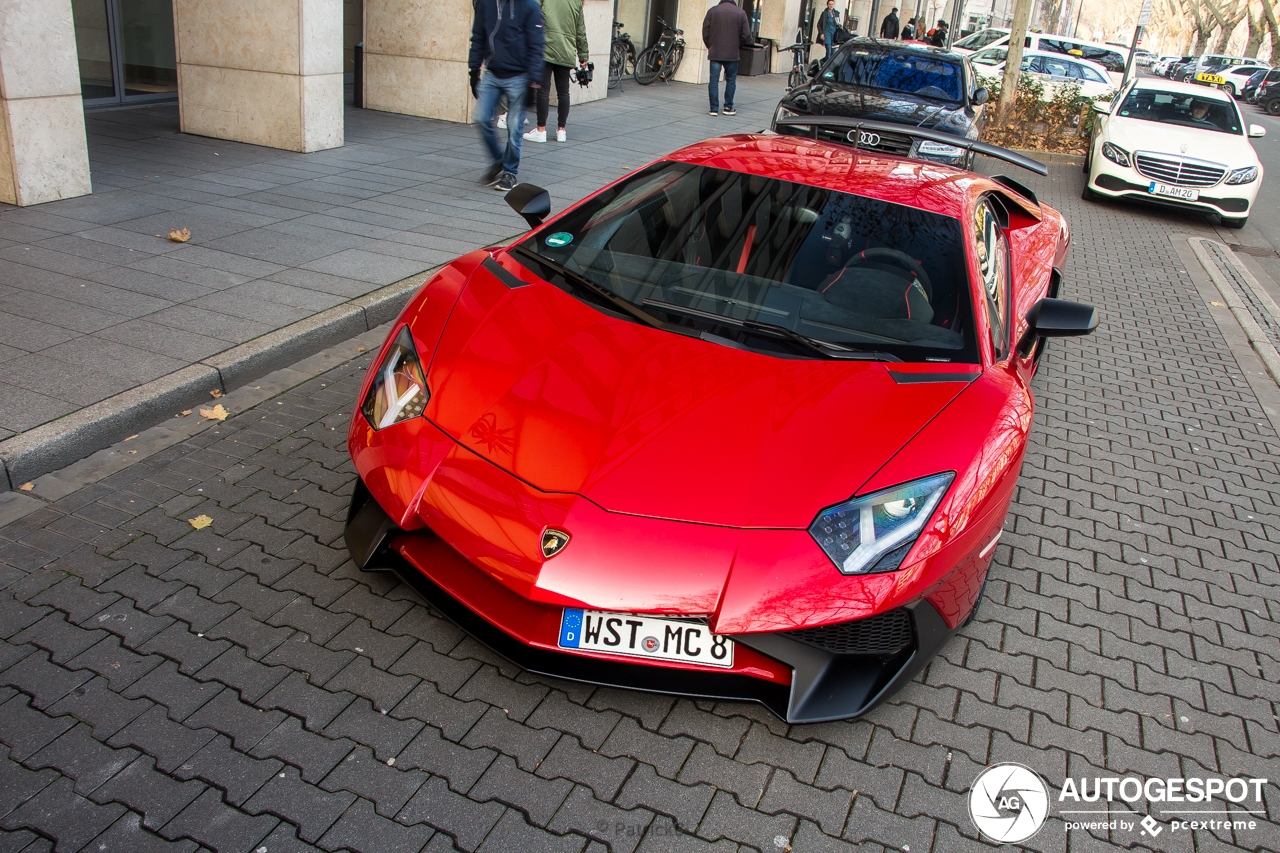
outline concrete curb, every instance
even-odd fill
[[[3,464],[0,493],[16,489],[22,484],[69,465],[125,438],[172,417],[175,412],[213,401],[210,391],[228,392],[394,319],[416,290],[441,267],[434,267],[205,359],[197,363],[0,442],[0,460]]]
[[[1254,278],[1250,271],[1239,262],[1230,248],[1224,244],[1206,238],[1192,237],[1188,241],[1196,257],[1214,284],[1239,324],[1246,334],[1247,338],[1273,380],[1280,386],[1280,354],[1208,252],[1207,244],[1215,244],[1222,251],[1264,310],[1274,317],[1280,317],[1280,309]]]
[[[1011,149],[1018,153],[1044,163],[1053,163],[1083,166],[1085,159],[1084,155],[1071,154],[1022,149]]]

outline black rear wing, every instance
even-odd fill
[[[912,126],[873,120],[839,116],[792,116],[777,119],[774,127],[812,128],[815,139],[819,129],[846,130],[845,137],[853,148],[865,148],[859,144],[861,133],[889,133],[907,136],[914,139],[927,140],[961,149],[966,152],[965,168],[971,168],[974,156],[979,154],[1015,165],[1041,175],[1048,175],[1047,166],[1033,159],[1004,148],[954,135]]]

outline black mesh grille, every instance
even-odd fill
[[[834,654],[892,654],[900,651],[912,644],[913,636],[910,618],[906,610],[899,609],[860,620],[786,632],[786,635],[807,644]]]

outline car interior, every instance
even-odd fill
[[[1141,88],[1134,88],[1123,101],[1117,114],[1122,117],[1219,132],[1237,134],[1242,132],[1238,113],[1233,103],[1213,98],[1201,97],[1197,95]]]
[[[919,356],[921,347],[948,360],[977,360],[970,330],[972,310],[960,224],[954,219],[915,208],[793,182],[686,164],[661,164],[562,217],[552,226],[557,238],[550,243],[535,234],[531,248],[648,310],[661,310],[678,322],[695,322],[702,315],[768,323],[828,342],[869,346],[906,358]]]

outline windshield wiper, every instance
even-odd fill
[[[739,319],[663,301],[646,298],[644,304],[700,318],[726,326],[735,327],[795,342],[827,358],[844,360],[903,361],[898,357],[886,352],[856,350],[849,347],[801,334],[781,325],[754,320]]]
[[[684,330],[658,319],[641,308],[605,287],[576,272],[521,245],[517,245],[510,251],[546,267],[561,276],[572,288],[589,293],[607,305],[640,321],[655,328],[687,334]]]

